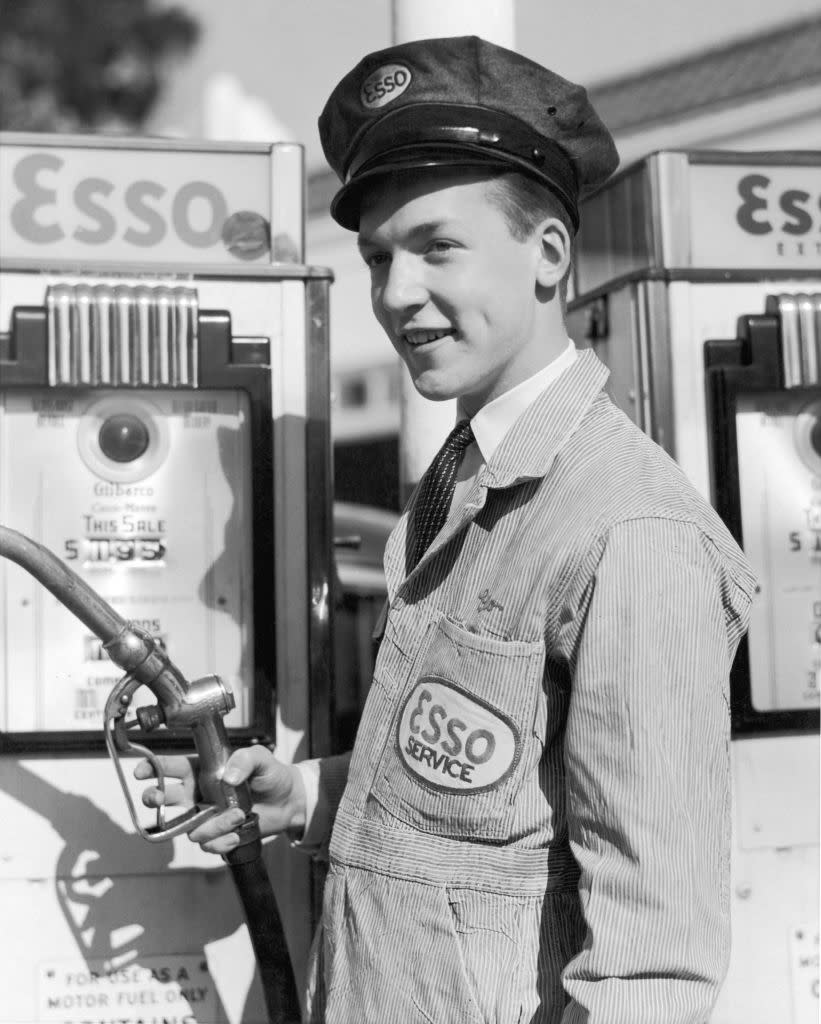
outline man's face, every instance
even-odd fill
[[[533,374],[546,363],[544,329],[539,317],[536,275],[541,256],[540,232],[524,242],[515,240],[501,211],[489,200],[487,179],[471,173],[438,172],[435,179],[429,176],[399,186],[393,178],[368,193],[361,208],[359,246],[371,275],[371,296],[374,313],[409,370],[418,392],[433,400],[460,398],[463,410],[471,417],[485,404]]]

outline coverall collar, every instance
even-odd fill
[[[443,528],[408,578],[423,569],[433,555],[456,534],[470,523],[484,506],[489,488],[506,488],[525,481],[546,476],[563,445],[578,426],[606,382],[609,372],[591,350],[585,350],[561,376],[552,382],[524,412],[501,442],[488,463],[478,473],[475,483],[459,506],[453,509]],[[389,602],[393,599],[405,576],[405,555],[407,534],[418,492],[417,488],[390,537],[385,552],[385,567]]]

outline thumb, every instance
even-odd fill
[[[237,785],[249,779],[267,776],[272,781],[277,777],[285,766],[281,764],[267,748],[261,745],[255,745],[239,749],[232,753],[227,761],[223,774],[223,781],[229,785]]]

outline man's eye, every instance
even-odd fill
[[[371,269],[375,269],[382,266],[389,260],[388,254],[376,252],[365,256],[364,261],[367,267]]]
[[[428,247],[428,252],[435,254],[443,254],[448,252],[455,248],[454,243],[443,239],[438,239],[431,242]]]

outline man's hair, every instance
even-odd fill
[[[555,217],[566,227],[571,243],[571,266],[574,252],[573,242],[575,231],[570,216],[562,203],[550,189],[531,176],[514,170],[494,169],[478,166],[432,166],[422,168],[397,168],[376,179],[379,189],[401,188],[408,183],[418,181],[423,174],[430,174],[434,181],[471,173],[479,174],[486,181],[486,197],[503,215],[512,237],[518,241],[525,241],[546,218]],[[558,285],[558,291],[563,312],[565,309],[570,269]],[[368,190],[364,190],[362,202],[366,202]]]
[[[559,199],[539,181],[523,173],[515,171],[502,171],[490,175],[488,182],[488,197],[504,216],[512,236],[518,241],[523,241],[529,237],[539,224],[549,217],[556,217],[566,228],[571,241],[571,264],[573,253],[573,242],[575,231],[567,211]],[[569,270],[558,286],[563,308],[565,304]]]

